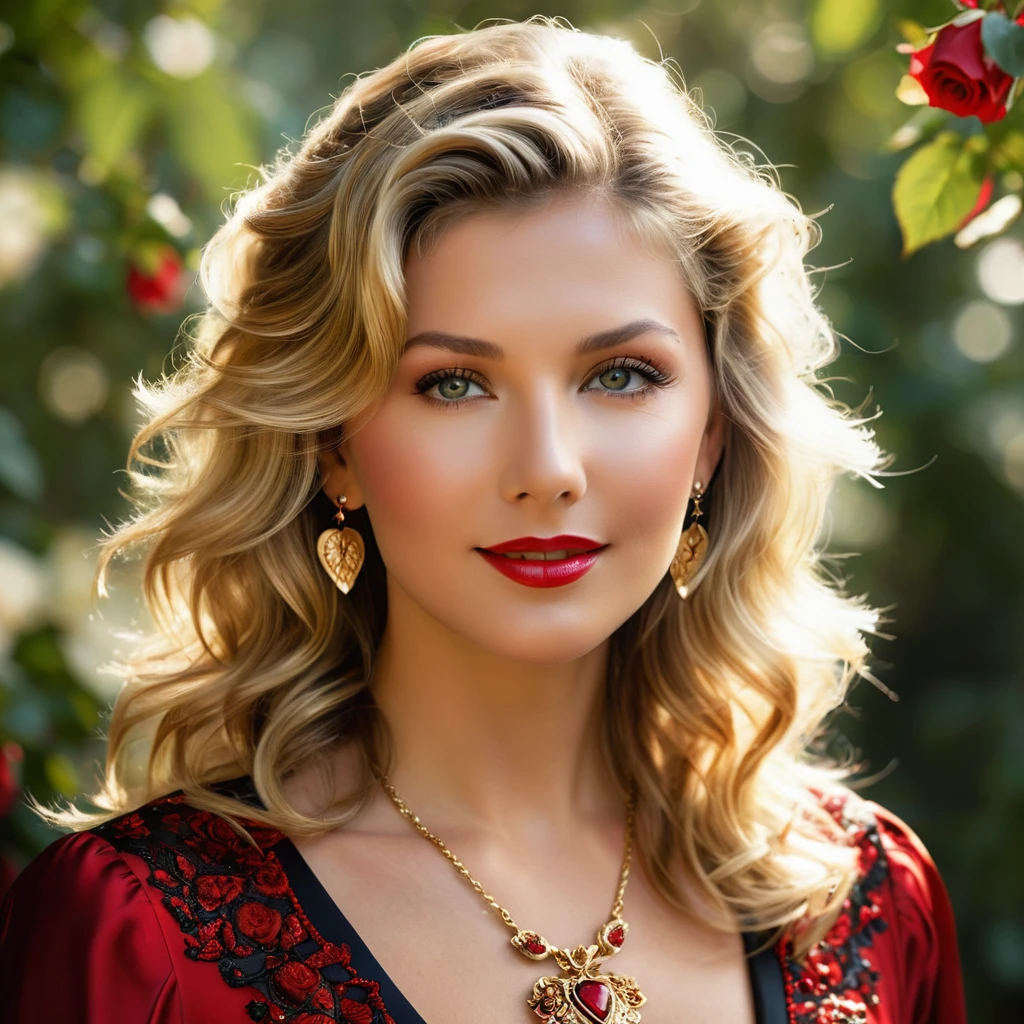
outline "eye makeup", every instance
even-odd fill
[[[582,386],[580,392],[598,392],[615,397],[636,399],[646,397],[656,388],[667,387],[676,381],[674,376],[658,368],[655,361],[645,356],[619,356],[605,362],[592,370],[586,380],[587,385],[611,370],[623,369],[644,379],[645,383],[641,387],[625,388]],[[486,391],[488,386],[485,378],[475,370],[462,367],[451,367],[431,371],[420,378],[414,385],[413,393],[421,395],[433,404],[450,409],[457,408],[470,399],[494,396],[486,395],[452,394],[450,388],[447,396],[439,389],[450,381],[460,381],[476,385]],[[438,389],[437,394],[429,394],[433,389]]]

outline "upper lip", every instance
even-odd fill
[[[550,552],[571,549],[581,549],[585,551],[592,551],[606,546],[601,542],[577,535],[559,535],[549,538],[523,537],[507,541],[483,549],[495,553],[542,552]]]

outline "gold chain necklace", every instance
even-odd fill
[[[440,838],[425,827],[400,797],[386,776],[381,776],[381,785],[402,815],[426,838],[432,842],[513,932],[511,944],[527,958],[539,961],[551,956],[565,976],[544,976],[537,981],[527,1002],[539,1017],[554,1024],[640,1024],[639,1008],[646,1000],[633,978],[600,970],[601,963],[620,951],[629,926],[622,918],[623,899],[630,872],[636,793],[635,785],[631,786],[627,809],[623,858],[620,879],[609,919],[597,932],[597,942],[588,946],[581,945],[570,951],[552,945],[537,932],[521,930],[508,911],[489,894]]]

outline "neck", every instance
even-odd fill
[[[479,830],[524,841],[532,837],[559,838],[583,821],[621,821],[624,807],[600,744],[608,641],[578,659],[554,665],[511,662],[473,645],[427,615],[403,594],[389,598],[388,626],[380,646],[373,679],[373,694],[387,721],[397,755],[390,778],[398,793],[427,825],[448,831]]]

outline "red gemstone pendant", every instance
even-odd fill
[[[596,932],[596,943],[567,950],[549,946],[541,936],[533,932],[517,932],[511,943],[529,958],[544,959],[550,954],[567,977],[550,976],[539,978],[527,1003],[546,1024],[641,1024],[640,1008],[646,1001],[634,979],[603,969],[603,962],[618,954],[628,932],[628,924],[615,915]],[[534,945],[544,946],[544,952],[539,956]]]
[[[603,1022],[607,1020],[612,1004],[613,997],[610,988],[602,982],[590,979],[585,979],[576,983],[573,989],[573,997],[582,1009],[597,1022]]]
[[[641,1016],[639,1011],[646,1001],[634,979],[609,972],[572,978],[545,977],[538,980],[527,1003],[546,1024],[640,1024]]]

